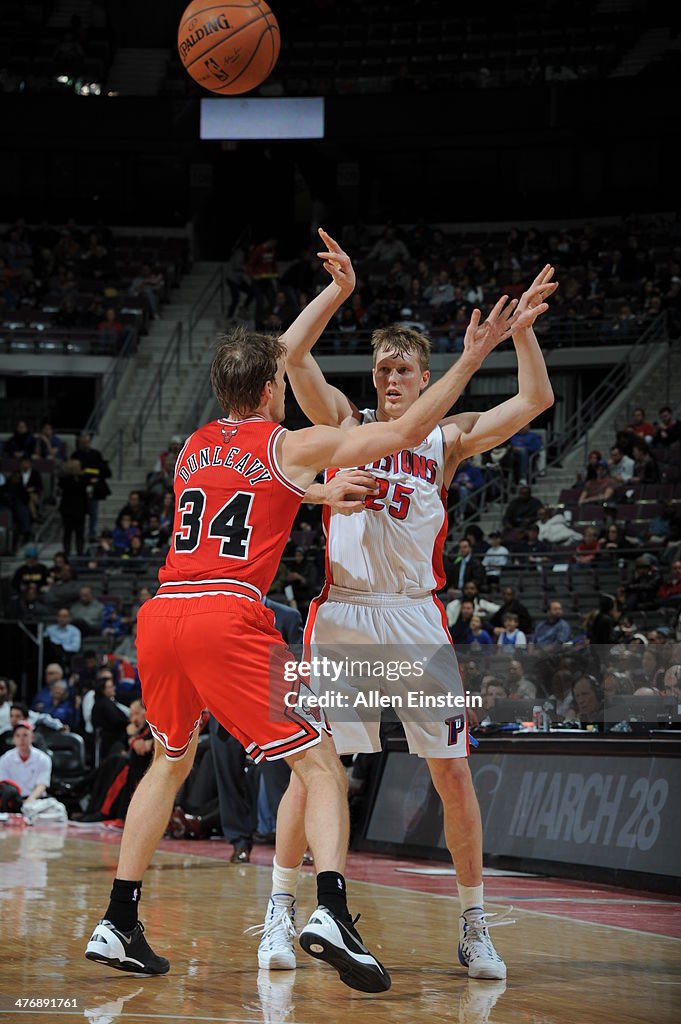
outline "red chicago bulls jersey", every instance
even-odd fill
[[[166,563],[159,573],[159,597],[183,597],[226,592],[258,600],[267,592],[276,573],[304,492],[286,479],[277,462],[274,448],[276,439],[285,428],[256,416],[242,420],[219,419],[205,425],[189,437],[177,460],[174,485],[175,503],[174,527]]]

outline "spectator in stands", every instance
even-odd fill
[[[660,666],[658,662],[658,657],[656,653],[657,645],[653,644],[649,642],[648,646],[644,649],[641,658],[641,672],[646,684],[660,691],[664,684],[664,671]]]
[[[148,512],[147,507],[139,490],[134,490],[129,493],[127,503],[119,511],[118,518],[124,515],[129,516],[134,523],[141,527],[145,524],[148,517]]]
[[[18,785],[23,799],[23,805],[29,804],[45,796],[49,787],[51,779],[52,760],[49,755],[33,746],[34,729],[30,721],[23,719],[13,726],[13,735],[14,749],[0,756],[0,779],[10,779]]]
[[[80,460],[73,458],[64,462],[59,484],[60,495],[59,502],[59,509],[62,520],[63,535],[62,542],[67,558],[71,552],[71,540],[75,538],[75,549],[78,556],[82,556],[84,549],[85,521],[88,505],[87,486],[87,480],[82,470]]]
[[[676,559],[672,564],[667,579],[659,583],[656,595],[658,603],[660,607],[681,607],[681,559]]]
[[[450,510],[453,514],[454,520],[462,520],[474,511],[476,504],[476,493],[484,486],[484,475],[482,470],[475,464],[471,458],[465,458],[458,466],[449,489],[449,497]]]
[[[518,648],[527,646],[527,639],[526,635],[519,627],[519,620],[517,614],[509,611],[504,614],[503,619],[503,629],[497,638],[497,645],[500,647],[511,647]]]
[[[604,698],[609,698],[621,695],[629,695],[633,694],[634,686],[628,674],[614,669],[610,669],[605,672],[603,679],[602,686]]]
[[[494,676],[489,676],[483,683],[481,692],[482,702],[482,709],[487,713],[486,717],[481,724],[489,724],[490,720],[489,713],[494,708],[497,700],[506,700],[509,696],[509,692],[505,683],[500,679]]]
[[[473,602],[475,614],[485,618],[490,615],[494,615],[498,610],[499,606],[480,596],[477,584],[472,579],[464,584],[461,596],[450,600],[446,607],[448,624],[452,627],[456,623],[460,614],[462,600],[467,599]]]
[[[67,563],[54,576],[54,582],[43,591],[43,599],[48,606],[55,610],[61,607],[69,607],[79,598],[79,585],[75,580],[71,565]]]
[[[541,501],[532,495],[531,489],[526,483],[519,487],[517,496],[510,501],[503,516],[503,529],[510,530],[518,528],[524,529],[536,520],[542,505]]]
[[[133,537],[141,537],[141,532],[138,526],[132,525],[132,518],[129,514],[123,513],[118,517],[117,523],[112,532],[113,545],[114,555],[121,555],[127,553],[130,548],[130,543]]]
[[[115,354],[120,351],[130,334],[129,330],[119,321],[116,310],[112,307],[107,307],[104,314],[104,317],[97,326],[97,332],[98,338],[107,348],[107,350]]]
[[[144,528],[142,534],[142,538],[146,552],[150,554],[155,554],[164,553],[168,544],[169,531],[165,528],[161,527],[158,514],[152,513],[149,517],[148,523]]]
[[[51,701],[51,687],[55,681],[64,680],[64,669],[60,664],[53,662],[46,665],[44,672],[44,684],[37,692],[31,704],[31,709],[38,712],[44,711],[46,706]]]
[[[583,538],[575,549],[574,562],[577,567],[588,567],[594,564],[600,551],[599,536],[599,532],[597,528],[593,526],[588,526],[584,531]]]
[[[538,538],[548,544],[549,548],[572,543],[581,540],[581,535],[570,527],[564,512],[551,510],[547,507],[540,507],[538,514]]]
[[[34,545],[29,545],[24,550],[25,562],[16,569],[12,578],[13,587],[20,591],[25,589],[31,582],[41,589],[46,586],[49,576],[48,568],[38,560],[38,548]]]
[[[81,649],[82,639],[80,630],[71,623],[71,614],[69,608],[62,607],[58,609],[55,623],[47,627],[45,635],[55,649],[61,652],[64,664],[70,664],[70,657]]]
[[[152,318],[158,318],[160,311],[160,305],[165,284],[163,274],[158,271],[153,270],[150,264],[145,263],[138,274],[132,280],[128,292],[129,296],[143,296],[148,303]]]
[[[21,543],[31,540],[33,535],[32,520],[28,504],[29,496],[22,484],[18,471],[11,472],[6,475],[0,471],[0,506],[8,509],[11,515],[13,531],[20,533]]]
[[[624,534],[624,528],[616,523],[609,523],[601,533],[599,540],[599,544],[601,555],[599,562],[608,561],[612,563],[618,561],[622,557],[630,557],[631,553],[637,550],[637,546],[628,540]]]
[[[147,552],[142,537],[138,535],[131,536],[128,550],[122,553],[121,557],[124,559],[135,559],[139,564],[139,571],[142,571],[146,566]]]
[[[485,570],[488,583],[498,589],[501,570],[510,564],[511,557],[508,548],[503,545],[500,532],[494,531],[489,534],[490,546],[482,558],[482,564]]]
[[[653,439],[653,445],[667,447],[677,442],[681,441],[681,422],[673,418],[672,411],[669,406],[663,406],[659,411],[660,422],[655,432]]]
[[[459,548],[448,575],[448,587],[452,587],[456,590],[462,591],[465,583],[471,581],[475,583],[481,589],[485,586],[486,580],[485,571],[480,561],[473,556],[470,542],[466,538],[459,540]]]
[[[105,757],[114,752],[119,753],[127,748],[127,727],[130,717],[130,710],[116,701],[116,691],[113,674],[108,670],[103,670],[98,674],[94,686],[94,701],[92,709],[92,726],[99,735],[101,746],[101,756]]]
[[[578,499],[578,504],[607,502],[614,493],[617,486],[617,481],[609,475],[609,468],[607,462],[603,461],[596,466],[596,478],[592,480],[587,480],[583,489]]]
[[[612,478],[621,482],[625,482],[630,480],[634,473],[634,460],[630,457],[624,454],[618,446],[615,445],[610,448],[610,459],[608,464],[609,470],[609,474]]]
[[[41,475],[33,466],[32,461],[29,457],[23,456],[20,461],[20,465],[19,474],[22,486],[26,492],[28,499],[28,506],[32,521],[35,523],[38,519],[43,490],[43,485]]]
[[[38,586],[34,583],[28,583],[24,589],[12,595],[9,602],[9,611],[11,616],[21,621],[38,621],[46,619],[50,614],[50,609],[42,599]]]
[[[73,729],[77,726],[78,715],[77,708],[69,697],[68,686],[64,679],[54,681],[50,688],[50,700],[45,707],[45,713],[61,722],[65,729]]]
[[[410,258],[409,250],[405,244],[397,235],[393,226],[387,226],[381,237],[374,245],[370,251],[369,255],[369,259],[392,264],[397,260],[408,261]]]
[[[587,635],[591,644],[600,645],[608,645],[613,643],[615,623],[619,617],[614,600],[610,595],[601,594],[599,600],[599,607],[597,612],[591,620],[587,629]]]
[[[95,552],[95,559],[107,559],[115,557],[115,553],[113,541],[113,532],[108,529],[103,529],[97,541],[97,546]]]
[[[567,643],[571,634],[570,625],[564,617],[562,605],[559,600],[551,600],[549,603],[546,618],[535,627],[533,641],[536,646],[549,647],[557,646]]]
[[[91,446],[91,435],[84,432],[78,439],[77,446],[72,457],[80,462],[87,484],[89,531],[88,538],[91,543],[97,541],[99,502],[107,497],[111,493],[106,481],[111,477],[111,470],[99,451]]]
[[[655,429],[652,424],[645,419],[645,410],[640,407],[633,409],[631,422],[623,429],[623,433],[628,439],[630,444],[634,443],[637,439],[649,443],[652,441],[655,433]]]
[[[528,610],[518,599],[516,590],[511,585],[507,585],[502,588],[502,604],[491,617],[490,621],[494,634],[498,637],[503,631],[503,618],[507,612],[514,612],[518,617],[519,626],[524,633],[528,634],[532,632],[533,625],[531,616]]]
[[[603,722],[603,691],[596,678],[590,675],[582,675],[575,682],[572,688],[573,701],[576,707],[578,721],[583,725],[594,723]]]
[[[596,479],[596,469],[598,464],[603,460],[602,453],[598,450],[591,450],[588,455],[586,468],[585,471],[585,480]],[[581,473],[579,479],[581,483]]]
[[[650,484],[659,483],[659,469],[656,460],[651,451],[646,445],[640,443],[632,445],[632,456],[634,463],[634,471],[629,483]]]
[[[34,457],[45,459],[51,459],[60,460],[62,457],[62,444],[61,440],[54,432],[52,424],[47,420],[42,421],[39,433],[36,436],[36,445]]]
[[[154,466],[153,472],[160,472],[166,470],[166,463],[169,462],[174,466],[176,460],[182,448],[182,438],[178,435],[173,435],[169,441],[167,450],[161,452]],[[170,482],[172,487],[172,477]]]
[[[5,442],[3,448],[3,454],[8,457],[17,458],[27,457],[31,458],[35,451],[36,443],[35,438],[29,429],[26,421],[21,419],[16,422],[15,431]]]
[[[424,299],[428,302],[430,306],[436,308],[453,304],[455,299],[455,291],[450,279],[448,271],[444,269],[439,272],[435,281],[424,290]]]
[[[493,644],[492,638],[489,632],[483,628],[483,622],[479,615],[474,614],[470,621],[470,637],[469,642],[471,646],[479,648]]]
[[[538,566],[547,561],[545,554],[549,549],[545,541],[539,539],[539,527],[535,524],[531,524],[523,533],[521,541],[516,544],[515,551],[517,554],[527,556],[519,560],[520,566],[528,566],[533,565]]]
[[[99,635],[104,611],[104,606],[101,601],[94,598],[91,586],[80,586],[79,599],[71,608],[71,617],[74,624],[85,636]]]
[[[626,607],[628,611],[633,611],[656,607],[657,594],[661,581],[661,577],[656,559],[651,554],[643,554],[634,561],[634,575],[626,586]]]
[[[475,613],[473,601],[465,597],[461,602],[460,607],[460,611],[455,624],[449,628],[450,634],[452,641],[455,645],[466,644],[470,644],[472,639],[472,621]]]
[[[507,664],[506,672],[509,688],[509,696],[521,699],[534,699],[537,694],[537,688],[536,684],[526,677],[523,662],[518,659],[513,659]]]
[[[530,474],[530,460],[532,455],[539,452],[543,448],[543,443],[539,434],[530,430],[529,426],[525,426],[510,438],[509,443],[513,454],[516,478],[521,486],[527,485]]]
[[[573,695],[572,691],[573,679],[572,673],[566,669],[560,669],[552,674],[550,681],[549,688],[555,707],[556,714],[559,718],[566,719],[572,718],[574,711]]]

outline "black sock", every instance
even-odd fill
[[[318,904],[325,907],[342,920],[349,920],[350,916],[346,900],[346,883],[343,875],[333,871],[319,872],[316,877],[317,884]]]
[[[138,906],[141,895],[142,882],[125,880],[115,878],[111,892],[109,906],[104,917],[121,931],[128,932],[134,928],[138,921]]]

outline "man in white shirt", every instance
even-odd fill
[[[500,607],[499,605],[479,596],[477,584],[472,580],[464,583],[462,598],[456,598],[450,601],[446,606],[446,610],[448,625],[452,626],[456,625],[460,615],[462,599],[468,599],[473,601],[474,605],[474,614],[479,616],[483,619],[487,619],[496,613]]]
[[[52,762],[47,754],[33,747],[33,727],[28,720],[21,720],[14,726],[13,737],[15,749],[9,751],[0,757],[0,779],[13,781],[18,785],[25,804],[45,796],[50,783]]]
[[[634,473],[634,460],[630,457],[624,454],[618,446],[613,446],[610,450],[609,470],[610,476],[623,482],[630,480]]]
[[[57,621],[46,629],[45,634],[53,644],[58,645],[68,654],[77,653],[81,648],[82,639],[80,630],[71,623],[71,614],[68,608],[60,607],[57,613]]]

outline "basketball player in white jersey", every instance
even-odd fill
[[[517,304],[518,319],[512,335],[518,361],[518,392],[514,397],[485,412],[452,415],[415,447],[367,466],[376,479],[377,492],[367,498],[360,514],[350,515],[324,507],[327,577],[322,593],[311,605],[304,640],[325,654],[357,643],[452,649],[447,669],[418,682],[421,690],[464,694],[442,606],[434,594],[443,587],[442,548],[447,531],[446,494],[459,462],[501,444],[554,402],[545,362],[531,325],[548,307],[545,301],[555,290],[552,267],[546,266]],[[443,709],[440,720],[431,710],[416,721],[412,710],[403,720],[410,751],[426,759],[433,782],[443,802],[446,842],[455,865],[461,909],[458,956],[472,978],[503,980],[507,969],[489,938],[484,911],[482,873],[482,830],[480,812],[467,760],[468,732],[464,714],[452,717],[452,710]],[[360,411],[337,389],[329,385],[311,354],[312,344],[300,334],[287,335],[287,373],[299,405],[312,422],[351,430],[367,422],[396,420],[405,413],[429,384],[429,340],[418,332],[398,325],[373,332],[373,376],[378,408]],[[258,955],[260,968],[293,969],[296,965],[292,941],[295,896],[299,870],[306,848],[304,825],[305,792],[294,778],[279,807],[272,889]],[[378,707],[372,717],[348,722],[329,713],[338,754],[380,751]],[[327,251],[318,254],[337,285],[348,296],[356,280],[350,259],[327,233],[319,230]],[[391,683],[382,680],[381,691],[391,693]]]

